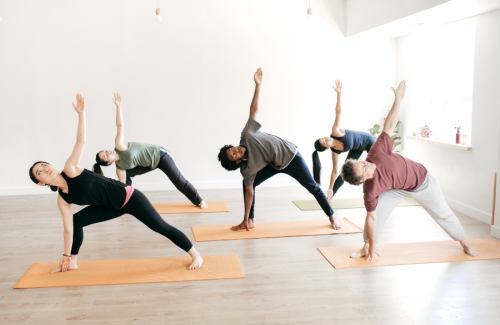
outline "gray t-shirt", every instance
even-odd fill
[[[298,148],[295,144],[276,136],[259,131],[262,125],[250,117],[245,127],[242,132],[241,136],[240,145],[247,147],[247,160],[240,162],[240,171],[244,180],[245,186],[253,185],[257,172],[261,170],[269,164],[275,169],[280,170],[285,169],[295,156]]]

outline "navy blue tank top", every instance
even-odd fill
[[[59,193],[64,200],[69,204],[102,206],[113,209],[120,209],[123,205],[126,199],[127,194],[125,188],[127,185],[120,182],[95,173],[86,169],[85,168],[81,174],[73,178],[68,177],[63,171],[61,174],[68,184],[68,195],[59,188]]]
[[[371,148],[375,142],[375,138],[370,134],[366,132],[354,131],[349,130],[345,130],[345,135],[341,137],[336,137],[331,135],[332,138],[338,140],[344,144],[344,149],[341,151],[333,148],[329,148],[334,152],[338,154],[343,152],[347,152],[353,150],[360,150],[369,152]]]

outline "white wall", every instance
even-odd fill
[[[390,86],[395,84],[395,41],[391,39],[366,39],[346,40],[343,35],[344,16],[338,13],[317,14],[311,23],[306,20],[307,5],[301,0],[212,1],[196,0],[171,2],[159,1],[164,21],[158,23],[154,20],[156,1],[66,1],[60,0],[40,1],[2,0],[0,4],[0,149],[2,155],[0,174],[0,194],[48,193],[48,189],[36,188],[27,175],[28,168],[37,160],[46,160],[60,169],[73,149],[78,118],[70,104],[78,91],[85,95],[87,103],[87,145],[80,165],[91,169],[96,151],[113,147],[115,131],[115,112],[111,97],[115,91],[123,93],[127,140],[158,144],[168,149],[190,181],[199,188],[241,187],[240,172],[228,173],[220,167],[216,157],[219,148],[226,143],[236,144],[246,120],[253,93],[253,72],[260,66],[265,72],[258,119],[264,126],[263,131],[294,141],[309,164],[315,138],[329,134],[334,116],[335,95],[331,87],[337,77],[344,81],[344,127],[365,130],[381,118],[392,102]],[[134,179],[134,185],[141,189],[172,189],[172,185],[160,171]],[[344,1],[323,1],[312,8],[342,8]],[[267,185],[294,185],[298,184],[284,176],[269,181]],[[325,169],[331,168],[328,154],[322,154]],[[360,188],[342,191],[347,197],[353,191],[359,195]],[[114,168],[108,167],[104,173],[114,177]],[[323,178],[326,184],[328,176],[326,171]]]
[[[451,207],[485,222],[490,222],[491,218],[493,191],[493,180],[494,172],[498,171],[500,104],[500,32],[500,12],[498,10],[451,24],[469,24],[474,26],[475,34],[473,88],[472,133],[472,151],[468,152],[440,146],[406,140],[404,151],[406,155],[424,164],[440,183],[441,188]],[[414,40],[423,36],[417,33],[397,39],[397,69],[398,79],[406,79],[408,86],[408,94],[403,107],[404,112],[402,116],[405,128],[404,135],[409,135],[412,130],[410,126],[423,108],[417,104],[419,98],[425,96],[425,82],[432,83],[432,75],[428,81],[418,79],[417,63],[410,64],[409,58],[418,56],[418,50],[412,47]],[[432,33],[431,29],[423,33]]]
[[[415,14],[450,1],[451,0],[347,0],[346,5],[346,36],[351,36],[374,28]]]

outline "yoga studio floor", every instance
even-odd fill
[[[61,217],[56,205],[56,195],[20,196],[0,197],[0,324],[331,324],[356,325],[373,324],[394,325],[415,324],[497,324],[500,317],[500,260],[377,267],[335,270],[318,251],[317,247],[362,244],[362,234],[203,242],[196,244],[190,226],[197,225],[235,224],[241,222],[243,214],[242,189],[200,190],[206,201],[228,201],[230,213],[162,215],[167,221],[187,234],[202,255],[239,254],[246,278],[241,279],[121,285],[27,289],[11,289],[34,262],[57,261],[62,253],[63,246]],[[161,236],[151,231],[129,215],[85,228],[85,240],[79,256],[80,260],[128,259],[185,256],[183,252]],[[291,200],[312,199],[308,192],[300,187],[258,188],[257,193],[256,223],[295,220],[314,220],[325,218],[322,211],[301,212]],[[448,240],[446,233],[419,207],[402,207],[396,209],[387,223],[382,243]],[[457,212],[469,238],[490,237],[490,226]],[[185,198],[176,191],[145,192],[152,202],[186,202]],[[364,209],[336,210],[336,217],[345,217],[363,227]]]

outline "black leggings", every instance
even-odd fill
[[[185,195],[194,205],[198,206],[202,201],[202,199],[192,184],[186,179],[177,166],[173,158],[167,150],[163,148],[161,148],[160,160],[157,168],[161,169],[167,176],[177,189]],[[134,168],[126,171],[126,185],[132,185],[132,177],[150,172],[155,169],[147,167],[138,166]]]
[[[125,206],[118,210],[108,208],[99,206],[89,206],[74,214],[73,219],[73,242],[71,252],[72,255],[77,255],[82,244],[84,236],[83,233],[83,227],[116,218],[128,213],[136,218],[152,230],[166,237],[179,247],[187,252],[193,247],[189,239],[180,231],[174,227],[166,223],[161,217],[142,192],[134,188],[134,192]]]

